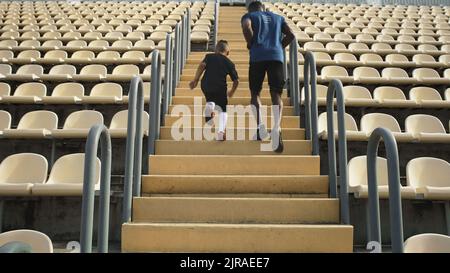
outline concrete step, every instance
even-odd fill
[[[249,56],[238,56],[239,59],[235,58],[232,59],[233,63],[236,65],[247,65],[248,67],[249,61]],[[204,57],[198,56],[194,57],[189,57],[189,58],[186,63],[189,65],[191,64],[196,66],[197,67],[199,63],[203,60]]]
[[[183,73],[180,78],[181,81],[190,81],[194,78],[195,72],[194,70],[188,71],[185,69],[183,72]],[[239,79],[241,81],[249,81],[248,71],[246,70],[244,71],[238,71]]]
[[[173,195],[177,194],[190,195],[236,195],[240,194],[255,195],[296,195],[311,196],[328,195],[328,176],[288,175],[191,175],[152,175],[142,175],[142,190],[143,194],[168,194]]]
[[[278,225],[232,224],[200,224],[144,223],[127,223],[122,226],[122,252],[213,252],[236,253],[245,252],[249,253],[259,252],[263,253],[312,252],[353,252],[353,227],[345,225]]]
[[[261,146],[262,142],[247,140],[243,141],[239,140],[215,141],[197,140],[188,141],[163,140],[157,140],[156,145],[156,154],[161,155],[269,155],[267,154],[276,155],[281,155],[271,151],[262,151]],[[311,155],[311,142],[304,140],[284,140],[284,150],[282,155]],[[246,139],[250,138],[247,134]]]
[[[190,120],[185,116],[166,115],[165,120],[165,126],[175,126],[174,130],[180,130],[185,127],[189,128],[192,127],[205,127],[206,123],[203,115],[190,115]],[[253,116],[245,115],[233,115],[233,116],[229,113],[228,115],[227,124],[230,128],[243,128],[245,127],[256,128],[257,125],[256,120]],[[299,128],[299,116],[281,116],[281,128]],[[273,118],[271,116],[267,116],[266,119],[262,115],[262,120],[267,128],[272,128],[272,122]],[[216,116],[215,120],[218,120],[218,116]],[[215,123],[218,124],[218,121]]]
[[[288,155],[283,156],[271,155],[180,155],[151,155],[148,160],[149,168],[149,174],[156,175],[251,175],[320,175],[320,156],[302,155],[300,156]]]
[[[241,70],[246,71],[247,74],[249,69],[249,65],[248,61],[245,63],[235,63],[235,67],[237,70]],[[195,69],[195,71],[198,67],[199,62],[194,63],[190,63],[188,62],[185,66],[184,68],[187,69]]]
[[[192,90],[189,88],[177,88],[176,91],[176,96],[203,96],[203,92],[199,86],[196,86],[198,87]],[[249,88],[245,88],[239,87],[238,88],[234,94],[235,97],[248,97],[250,96],[250,92]],[[270,98],[270,93],[268,88],[266,88],[261,91],[260,96],[261,97],[266,98]],[[282,97],[287,97],[287,92],[283,92]],[[228,90],[230,90],[232,85],[228,85]]]
[[[188,80],[180,81],[180,82],[177,87],[178,88],[189,88],[189,84],[192,79]],[[249,82],[247,81],[240,80],[239,87],[240,88],[244,88],[249,89]],[[269,87],[267,79],[264,80],[262,88],[264,89],[268,89]]]
[[[291,106],[283,106],[282,113],[283,116],[293,116],[293,107]],[[202,106],[200,109],[195,109],[195,107],[194,105],[183,105],[183,107],[187,106],[190,110],[191,113],[194,113],[195,110],[200,114],[204,113],[205,107]],[[172,113],[173,109],[178,105],[169,105],[168,113]],[[271,115],[272,111],[272,107],[268,106],[266,106],[267,110],[267,115]],[[228,111],[232,111],[233,105],[229,106],[226,108],[230,110]],[[248,105],[244,107],[249,107]],[[264,91],[261,93],[264,94]],[[250,108],[249,108],[250,110],[252,109]]]
[[[178,104],[189,105],[194,105],[194,97],[192,96],[177,96],[179,95],[172,97],[172,104],[174,105]],[[231,105],[249,105],[250,103],[250,95],[246,96],[248,97],[242,97],[232,96],[234,97],[228,99],[228,104]],[[265,97],[267,98],[261,98],[261,103],[264,105],[272,105],[271,100],[272,99]],[[290,105],[290,98],[285,97],[281,99],[283,100],[283,105]],[[196,97],[201,97],[202,101],[203,104],[207,102],[203,96],[198,96]]]
[[[304,129],[298,128],[284,128],[282,134],[283,140],[305,140],[305,133]],[[245,136],[253,135],[256,129],[257,128],[237,128],[227,127],[228,139],[238,139],[239,135],[237,134],[244,134]],[[166,126],[162,126],[160,132],[160,139],[165,140],[175,140],[178,135],[179,129],[175,128],[173,133],[172,131],[172,127]],[[183,128],[183,130],[186,130],[189,136],[194,136],[195,132],[193,131],[202,132],[203,128],[199,127],[195,128]],[[206,140],[205,134],[201,134],[203,140]],[[213,128],[212,132],[219,132]]]
[[[241,198],[193,197],[135,197],[133,200],[133,223],[216,223],[239,224],[339,224],[339,199],[287,198]]]

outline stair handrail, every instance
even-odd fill
[[[152,155],[155,154],[155,142],[159,137],[160,132],[161,110],[161,56],[158,50],[154,50],[152,54],[152,58],[151,71],[152,71],[151,78],[150,106],[149,113],[150,116],[149,121],[149,126],[148,149],[148,155]]]
[[[317,71],[315,58],[312,52],[309,51],[305,53],[304,62],[304,100],[303,107],[304,105],[305,123],[305,133],[306,139],[312,141],[312,155],[319,155],[319,147],[318,124],[318,114],[317,91]]]
[[[80,249],[81,253],[92,253],[93,220],[94,216],[95,183],[96,169],[95,171],[97,157],[98,147],[100,141],[101,159],[100,190],[98,235],[98,252],[103,253],[108,253],[109,219],[110,197],[111,167],[112,153],[111,142],[111,138],[108,130],[106,126],[102,124],[97,124],[90,128],[86,143],[85,154],[82,205],[82,214],[80,240]]]
[[[367,150],[368,207],[369,213],[369,241],[374,241],[378,242],[381,250],[381,233],[380,222],[379,199],[377,181],[377,155],[380,141],[383,140],[386,152],[388,172],[389,203],[392,252],[397,253],[404,253],[403,224],[400,185],[399,158],[396,140],[390,131],[384,128],[376,128],[371,134],[368,141]]]
[[[127,128],[127,138],[126,143],[124,181],[122,217],[122,223],[129,222],[131,219],[132,198],[137,192],[140,187],[142,166],[142,156],[143,134],[143,130],[142,126],[144,107],[144,92],[142,79],[138,76],[134,76],[131,82],[128,95],[129,97],[129,104]]]
[[[294,115],[299,116],[300,114],[300,109],[299,88],[298,65],[298,43],[296,37],[295,37],[290,44],[289,49],[289,87],[291,102],[293,106],[294,111]]]
[[[215,17],[214,26],[214,34],[213,39],[214,49],[217,43],[218,35],[219,15],[220,6],[220,2],[219,0],[215,0],[214,13]]]
[[[172,96],[176,96],[176,87],[178,84],[180,80],[181,70],[180,71],[181,65],[180,66],[181,54],[181,50],[180,50],[182,46],[181,43],[181,28],[182,22],[181,24],[180,22],[176,24],[174,34],[175,32],[174,49],[174,54],[173,52],[174,60],[173,64],[174,68],[174,71],[172,89]]]
[[[334,124],[333,111],[334,113],[334,99],[336,96],[337,108],[338,138],[339,158],[339,184],[340,188],[339,192],[341,224],[350,224],[348,193],[348,173],[347,150],[347,146],[345,126],[345,108],[342,83],[340,80],[332,79],[327,90],[327,130],[328,152],[328,167],[329,171],[328,173],[330,192],[330,198],[337,198],[337,189],[336,156]]]
[[[164,79],[163,98],[162,113],[161,117],[164,117],[166,113],[167,114],[170,103],[171,103],[172,85],[173,84],[172,80],[173,72],[172,74],[173,58],[173,54],[172,39],[171,34],[167,34],[166,36],[165,53],[165,64]],[[165,122],[164,118],[161,118],[161,125],[164,126]]]

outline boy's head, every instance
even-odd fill
[[[247,10],[249,11],[247,12],[253,12],[264,11],[264,4],[263,6],[262,2],[258,1],[255,1],[251,2],[248,6]]]
[[[219,41],[218,41],[215,49],[216,53],[222,54],[227,56],[228,55],[230,50],[229,47],[228,42],[225,40],[221,40]]]

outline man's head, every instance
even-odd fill
[[[255,1],[251,2],[248,6],[247,10],[249,11],[247,12],[251,12],[264,11],[264,4],[263,6],[262,2],[258,1]]]
[[[228,42],[225,40],[221,40],[219,41],[218,41],[215,49],[216,53],[222,54],[227,56],[228,55],[230,50],[229,47]]]

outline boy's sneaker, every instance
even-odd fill
[[[279,130],[278,134],[279,134],[278,138],[279,142],[278,140],[278,145],[275,147],[274,152],[278,153],[282,153],[284,150],[284,145],[283,143],[281,130]]]
[[[218,133],[218,140],[221,141],[225,141],[226,139],[226,132],[222,132],[222,131]]]

